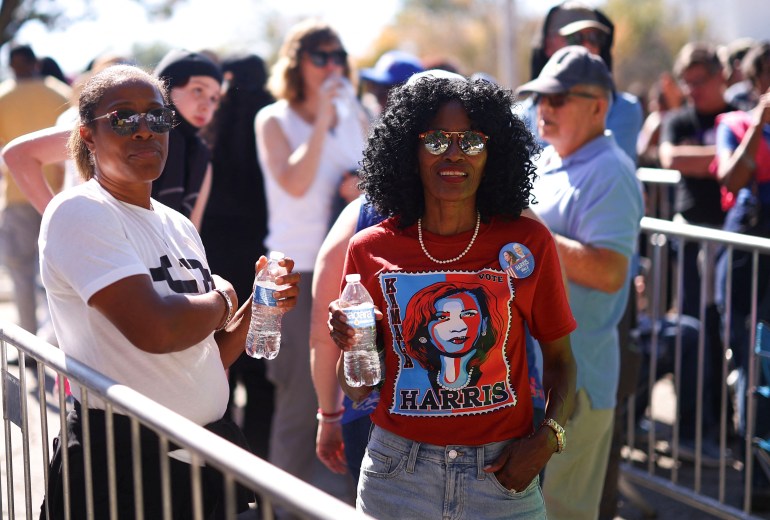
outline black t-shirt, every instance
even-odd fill
[[[716,178],[696,178],[683,176],[677,187],[675,201],[675,211],[683,215],[691,224],[721,227],[724,217],[724,213],[721,208],[720,186]],[[715,119],[721,113],[733,111],[734,107],[728,105],[721,111],[709,114],[697,113],[694,107],[688,105],[677,110],[664,120],[661,129],[661,142],[669,142],[674,145],[716,145],[716,134]]]

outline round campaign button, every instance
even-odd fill
[[[533,273],[535,266],[535,260],[530,250],[524,244],[513,242],[504,246],[499,253],[499,260],[502,268],[511,278],[525,278],[529,276]]]

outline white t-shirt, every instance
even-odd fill
[[[298,197],[291,195],[282,188],[264,158],[266,154],[260,150],[258,154],[263,174],[268,209],[268,234],[265,239],[267,249],[283,252],[295,261],[294,272],[312,272],[320,246],[328,231],[333,199],[345,172],[358,169],[365,146],[364,134],[360,119],[354,113],[340,120],[335,128],[329,131],[325,137],[317,172],[311,185],[303,195]],[[262,108],[256,119],[264,119],[271,116],[276,118],[293,151],[309,141],[314,128],[291,108],[285,99]]]
[[[152,355],[137,348],[102,314],[87,303],[96,292],[126,277],[142,274],[150,276],[157,292],[163,296],[182,293],[197,294],[211,291],[212,280],[200,237],[189,219],[153,199],[154,211],[118,201],[93,179],[57,195],[48,206],[43,216],[39,240],[41,275],[46,290],[53,323],[60,347],[66,353],[118,382],[126,385],[201,425],[220,419],[226,410],[229,394],[228,384],[213,333],[200,343],[180,352]],[[89,395],[89,407],[104,408],[104,403]],[[79,386],[73,384],[73,394],[80,400]]]

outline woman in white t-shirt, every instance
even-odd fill
[[[308,20],[295,25],[285,38],[278,60],[271,71],[267,86],[278,101],[261,109],[255,120],[258,155],[263,174],[268,211],[268,233],[264,242],[267,250],[292,251],[295,267],[311,285],[316,257],[334,214],[334,202],[339,196],[349,201],[358,197],[357,178],[351,172],[357,170],[362,156],[368,120],[349,83],[350,69],[348,58],[337,33],[329,26],[315,20]],[[267,376],[275,386],[275,409],[271,431],[269,460],[278,467],[342,499],[352,498],[352,491],[343,478],[333,474],[320,463],[314,452],[317,404],[313,388],[308,354],[311,298],[309,292],[300,296],[296,311],[282,323],[282,355],[267,364]]]
[[[41,276],[47,292],[54,327],[62,350],[107,376],[138,391],[186,417],[238,443],[243,440],[236,426],[223,419],[229,394],[225,369],[242,353],[250,319],[250,304],[239,307],[232,284],[210,272],[200,237],[189,219],[151,198],[152,183],[162,172],[168,152],[168,137],[175,115],[167,106],[166,89],[160,81],[137,68],[120,64],[93,76],[84,87],[79,101],[79,123],[70,137],[69,147],[85,183],[57,195],[45,209],[39,241]],[[95,517],[108,518],[105,404],[94,396],[88,399]],[[81,448],[81,392],[75,386],[76,407],[67,417],[71,517],[85,517],[86,499]],[[130,420],[114,413],[118,505],[120,518],[134,517],[134,492],[131,475]],[[145,518],[161,518],[158,440],[151,431],[143,428],[141,438]],[[174,518],[188,518],[192,516],[188,464],[171,458],[172,489]],[[62,444],[56,442],[46,499],[52,518],[64,517],[64,504]],[[290,309],[297,302],[299,274],[287,274],[281,282],[290,286],[277,294],[281,308]],[[204,469],[204,506],[208,515],[215,509],[222,489],[210,480],[215,472]],[[239,496],[239,508],[249,498]],[[293,260],[284,263],[291,272]],[[265,265],[264,256],[255,267]]]

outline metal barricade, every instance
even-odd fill
[[[671,219],[673,212],[672,204],[673,188],[681,178],[681,173],[677,170],[650,168],[638,168],[636,173],[637,179],[645,185],[646,207],[646,216],[667,220]]]
[[[110,492],[110,518],[118,518],[115,500],[115,450],[123,448],[112,441],[113,419],[119,415],[130,417],[132,439],[137,511],[137,518],[142,518],[140,474],[141,459],[136,455],[140,425],[151,429],[159,438],[161,453],[167,453],[169,445],[179,446],[189,454],[194,518],[202,519],[202,495],[201,466],[207,465],[223,474],[224,509],[227,518],[246,518],[235,513],[235,486],[239,484],[255,492],[260,498],[260,511],[247,511],[248,518],[273,518],[273,505],[303,518],[336,520],[368,518],[348,505],[303,482],[126,386],[118,384],[15,325],[0,323],[0,373],[2,377],[3,443],[2,460],[4,485],[0,497],[2,519],[38,518],[44,493],[48,483],[49,446],[65,417],[72,400],[65,395],[64,384],[57,384],[56,397],[52,394],[55,382],[67,379],[71,385],[78,385],[85,410],[89,395],[105,401],[108,466],[107,486]],[[86,496],[93,498],[89,459],[91,441],[87,433],[90,412],[82,414]],[[164,518],[171,518],[168,463],[160,462]],[[18,364],[8,362],[9,347],[18,353]],[[94,518],[93,503],[88,506],[88,518]],[[66,477],[64,483],[66,498],[70,484]]]
[[[638,168],[636,173],[637,179],[644,185],[645,199],[645,216],[665,220],[671,220],[673,216],[673,201],[675,185],[681,180],[681,173],[677,170],[650,168]],[[662,284],[661,289],[664,294],[668,294],[670,271],[668,263],[659,266],[659,279]],[[663,243],[661,252],[664,258],[669,254],[668,244]],[[667,310],[663,307],[666,303],[663,299],[658,303],[662,306],[658,309],[661,313]]]
[[[759,518],[752,509],[752,476],[755,469],[751,455],[756,417],[754,389],[758,382],[757,360],[753,349],[761,302],[760,297],[766,288],[759,286],[760,259],[770,254],[770,240],[756,237],[645,217],[642,221],[642,235],[648,248],[650,299],[649,303],[651,332],[642,350],[649,374],[639,384],[647,388],[648,398],[640,404],[635,395],[628,400],[624,460],[621,470],[624,478],[631,482],[648,488],[721,518]],[[680,252],[688,242],[698,244],[702,254],[719,250],[726,262],[725,301],[718,344],[710,347],[720,352],[707,351],[706,311],[708,287],[715,265],[711,262],[701,262],[701,299],[697,342],[690,341],[691,354],[696,352],[697,374],[695,379],[694,444],[693,457],[685,462],[680,436],[682,396],[683,389],[683,371],[691,368],[682,361],[689,345],[683,345],[682,282],[679,276],[673,302],[668,301],[663,274],[669,265],[668,245],[674,244]],[[735,251],[749,252],[752,264],[751,288],[740,288],[751,293],[750,311],[745,324],[747,341],[743,344],[730,345],[730,330],[734,318],[730,311],[734,290],[732,276]],[[705,467],[703,419],[710,411],[704,407],[705,397],[714,381],[718,381],[718,458],[713,469]],[[655,404],[667,401],[653,398],[654,387],[662,385],[658,364],[672,347],[674,363],[669,387],[675,401],[672,414],[663,419]],[[733,384],[736,354],[744,355],[747,384],[736,396]],[[728,413],[734,400],[736,408],[745,398],[745,433],[738,438],[735,425],[740,418]],[[715,353],[721,361],[713,377],[705,379],[706,357]],[[675,259],[679,273],[683,268],[683,254]],[[672,336],[664,336],[660,331],[667,322]],[[638,417],[646,421],[646,429],[639,428]]]

